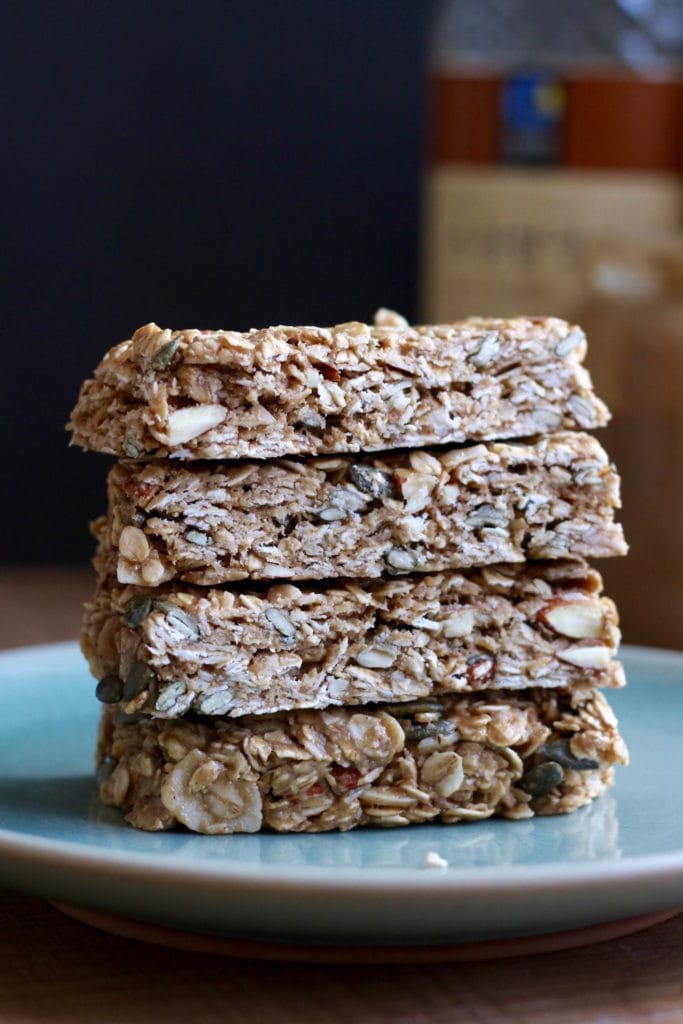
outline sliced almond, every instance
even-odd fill
[[[602,636],[604,625],[604,616],[602,607],[598,602],[590,601],[568,601],[558,600],[550,603],[541,610],[538,615],[539,620],[561,635],[575,639],[596,639]]]
[[[581,668],[592,670],[606,669],[611,663],[611,652],[606,646],[599,644],[578,644],[569,647],[562,651],[558,652],[558,659]]]
[[[175,410],[169,416],[165,433],[158,436],[170,447],[185,444],[221,423],[227,415],[227,408],[217,404],[203,404]]]

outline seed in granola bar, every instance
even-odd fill
[[[185,531],[184,537],[188,542],[198,546],[212,546],[212,538],[208,533],[195,529],[189,529]]]
[[[385,704],[381,705],[382,710],[396,717],[402,718],[408,716],[420,714],[441,714],[443,707],[439,699],[426,697],[410,701]]]
[[[410,572],[416,569],[418,562],[417,556],[413,552],[408,549],[400,547],[391,547],[385,556],[385,560],[389,569],[397,573]]]
[[[149,687],[155,678],[151,668],[141,661],[135,661],[132,666],[124,684],[122,696],[125,701],[130,701]]]
[[[276,608],[268,608],[265,612],[265,616],[272,626],[283,636],[287,638],[291,638],[297,633],[297,629],[285,613]]]
[[[486,366],[493,362],[500,350],[499,334],[495,331],[491,331],[486,333],[478,349],[471,357],[472,363],[479,368]]]
[[[574,330],[569,332],[566,336],[558,341],[554,350],[556,355],[562,358],[568,355],[581,345],[584,340],[584,333],[580,330]]]
[[[453,731],[453,727],[452,723],[446,720],[441,720],[437,721],[422,723],[423,722],[409,721],[403,726],[406,739],[411,741],[418,742],[425,739],[448,734]]]
[[[167,369],[173,360],[178,350],[180,342],[180,337],[176,337],[165,344],[156,352],[151,361],[151,366],[155,369],[160,370]]]
[[[103,703],[110,704],[118,703],[122,699],[124,686],[123,681],[117,676],[113,674],[109,674],[99,681],[96,688],[96,698]]]
[[[186,693],[186,685],[181,681],[177,681],[169,684],[161,690],[155,704],[155,710],[162,712],[167,711]]]
[[[580,426],[589,427],[595,425],[596,413],[594,405],[588,398],[575,393],[570,396],[567,403],[570,409],[574,415]]]
[[[200,638],[200,629],[197,620],[189,613],[172,601],[165,599],[155,599],[152,603],[154,609],[163,612],[170,627],[189,639],[197,642]]]
[[[124,624],[129,628],[134,629],[140,626],[152,609],[152,602],[151,598],[145,595],[137,595],[129,600],[125,607],[123,618]]]
[[[389,496],[395,496],[396,492],[390,475],[386,472],[375,467],[359,464],[355,464],[350,467],[349,475],[352,482],[358,489],[374,498]]]
[[[319,519],[324,522],[334,522],[346,520],[348,514],[347,510],[334,505],[329,505],[321,509],[318,513]]]
[[[354,657],[355,662],[365,668],[389,668],[395,661],[399,654],[399,648],[391,644],[374,644],[374,645],[361,649]]]
[[[561,765],[555,761],[546,761],[533,768],[525,774],[519,783],[520,787],[533,798],[538,798],[544,796],[557,786],[564,777],[564,771]]]
[[[540,748],[540,753],[549,760],[557,763],[567,769],[577,771],[584,771],[599,769],[599,763],[593,759],[582,757],[575,757],[571,751],[569,738],[561,738],[545,744]]]
[[[203,699],[199,706],[199,712],[206,714],[227,714],[234,703],[234,698],[230,691],[223,689],[211,694]]]
[[[482,503],[470,512],[467,517],[468,524],[472,527],[504,528],[509,525],[509,520],[507,515],[489,503]]]

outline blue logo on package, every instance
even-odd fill
[[[559,79],[549,73],[537,72],[525,72],[510,77],[502,83],[500,96],[501,144],[501,158],[504,162],[540,164],[557,163],[561,156],[561,130],[566,101],[565,87]]]

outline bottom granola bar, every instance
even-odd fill
[[[449,823],[487,818],[495,813],[511,819],[570,812],[602,794],[612,781],[614,764],[627,764],[628,754],[607,700],[596,690],[552,691],[537,689],[511,693],[492,692],[423,699],[410,704],[294,711],[270,716],[131,721],[111,707],[103,711],[98,748],[101,801],[127,811],[127,820],[135,827],[152,831],[181,825],[200,833],[254,832],[266,827],[281,832],[314,832],[368,826],[398,826],[437,820]]]

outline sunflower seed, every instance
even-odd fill
[[[297,631],[296,627],[287,616],[283,612],[276,608],[268,608],[265,612],[265,617],[278,632],[283,636],[289,639],[296,635]]]
[[[489,365],[497,356],[500,350],[499,336],[497,332],[493,331],[485,334],[480,346],[478,350],[470,357],[473,364],[480,368]]]
[[[212,539],[210,535],[203,531],[192,528],[185,531],[184,537],[188,542],[198,546],[212,546]]]
[[[554,350],[556,355],[562,358],[568,355],[581,345],[585,336],[581,330],[573,330],[557,342]]]
[[[180,681],[168,684],[161,690],[155,704],[155,710],[162,712],[170,710],[180,697],[184,695],[186,691],[186,684]]]
[[[417,566],[418,561],[416,555],[411,551],[405,548],[397,547],[391,547],[385,556],[385,560],[390,570],[394,570],[397,573],[414,571]]]
[[[201,635],[199,626],[197,620],[189,613],[170,600],[162,599],[157,599],[152,602],[153,608],[163,613],[169,626],[184,636],[194,641],[198,641]]]

